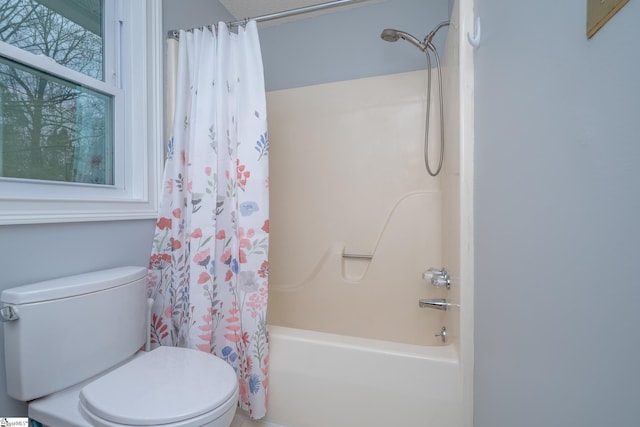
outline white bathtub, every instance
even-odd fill
[[[457,427],[461,425],[461,410],[460,373],[458,357],[453,346],[419,346],[343,336],[270,325],[270,380],[268,412],[266,420],[287,427],[415,427]]]

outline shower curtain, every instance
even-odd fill
[[[263,70],[256,23],[251,21],[236,34],[230,32],[224,23],[219,23],[215,32],[207,30],[181,31],[179,41],[175,110],[171,137],[168,144],[160,212],[156,227],[149,267],[149,295],[154,299],[151,318],[151,346],[166,345],[192,348],[212,353],[228,362],[236,371],[239,383],[239,405],[255,419],[265,416],[268,385],[268,339],[266,317],[268,275],[268,144]]]

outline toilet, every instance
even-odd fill
[[[213,355],[195,350],[175,347],[159,347],[149,352],[141,351],[148,335],[147,270],[142,267],[121,267],[26,285],[5,290],[0,295],[0,316],[4,323],[4,352],[8,395],[28,403],[28,417],[47,426],[104,426],[229,427],[236,411],[238,396],[238,383],[234,369],[223,360]]]

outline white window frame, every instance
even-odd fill
[[[105,16],[115,25],[105,25],[105,49],[114,49],[113,61],[106,61],[104,65],[105,82],[101,82],[59,65],[47,58],[37,56],[0,41],[0,53],[6,57],[69,80],[75,81],[100,92],[114,96],[115,102],[114,152],[115,182],[112,186],[4,178],[0,178],[0,225],[5,224],[98,221],[157,218],[160,175],[162,168],[162,115],[163,43],[161,2],[156,0],[106,0]]]

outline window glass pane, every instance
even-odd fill
[[[112,97],[30,68],[0,57],[0,176],[4,177],[114,185],[112,120],[113,104]]]
[[[44,55],[69,68],[100,80],[104,80],[104,64],[102,18],[103,0],[0,0],[0,40],[35,54]]]

